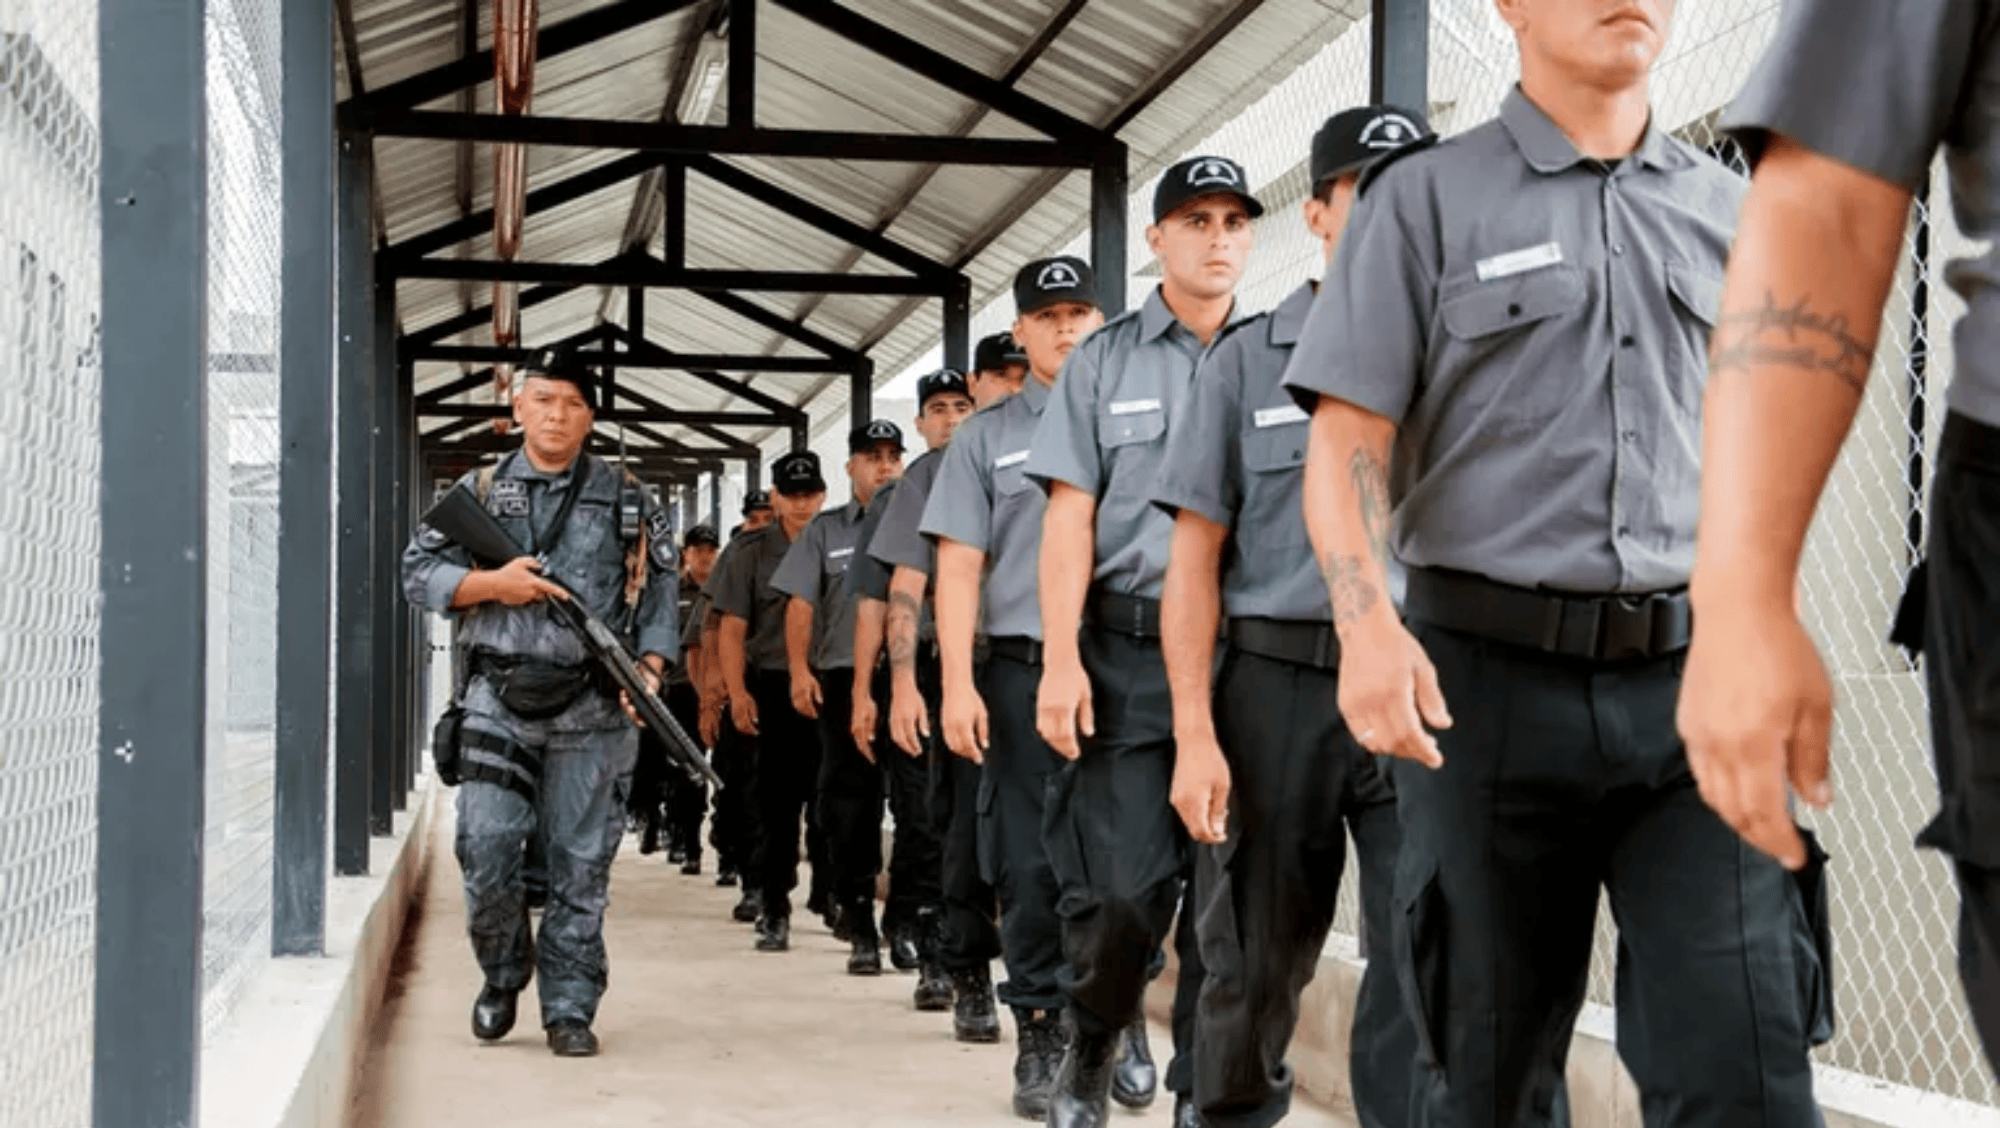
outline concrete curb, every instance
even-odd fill
[[[345,1128],[356,1082],[411,907],[431,860],[438,810],[447,790],[426,774],[407,812],[397,816],[394,835],[371,842],[370,876],[332,879],[329,890],[326,956],[270,960],[202,1058],[201,1123],[207,1128]]]

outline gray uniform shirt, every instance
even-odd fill
[[[866,514],[860,503],[852,501],[815,517],[792,547],[771,581],[774,589],[812,604],[815,611],[810,661],[814,670],[853,669],[854,605],[847,586],[848,572],[857,551],[860,529]]]
[[[882,522],[884,515],[901,481],[890,481],[877,493],[860,526],[857,543],[864,551],[857,552],[849,571],[849,589],[857,599],[870,599],[887,602],[891,568],[871,556],[865,549],[872,541]]]
[[[1173,315],[1155,288],[1138,310],[1117,317],[1079,344],[1065,362],[1055,393],[1034,438],[1025,473],[1045,489],[1053,482],[1064,482],[1097,498],[1093,582],[1100,590],[1158,599],[1162,589],[1173,522],[1151,503],[1171,421],[1186,394],[1203,351],[1202,342]]]
[[[1990,0],[1919,0],[1895,4],[1794,0],[1784,6],[1777,34],[1750,80],[1723,118],[1724,127],[1740,132],[1754,154],[1764,130],[1782,134],[1804,147],[1912,191],[1919,186],[1939,146],[1944,146],[1957,225],[1969,239],[1992,242],[2000,227],[2000,56],[1994,52],[2000,29],[2000,4]],[[1956,370],[1948,395],[1949,408],[1989,426],[2000,426],[2000,248],[1988,247],[1981,255],[1953,261],[1945,276],[1968,308],[1954,330]]]
[[[1023,637],[1039,640],[1042,636],[1038,592],[1038,561],[1046,496],[1024,473],[1032,442],[1052,396],[1052,389],[1030,374],[1020,392],[982,410],[960,425],[945,452],[922,517],[920,531],[929,538],[947,538],[986,554],[981,607],[983,633],[994,638]]]
[[[872,531],[864,527],[862,543],[866,550],[856,568],[865,567],[883,574],[883,597],[887,598],[887,580],[896,567],[908,567],[935,579],[935,545],[919,531],[929,496],[943,464],[943,450],[927,451],[907,467],[893,494],[877,498],[870,515],[880,514],[880,522]],[[928,642],[935,639],[935,624],[930,601],[935,589],[933,583],[926,586],[926,596],[919,620],[919,640]]]
[[[745,662],[748,669],[784,672],[789,668],[785,645],[785,618],[789,597],[773,587],[771,581],[794,542],[787,540],[779,521],[741,536],[725,550],[710,581],[715,611],[746,620]]]
[[[1398,423],[1390,486],[1395,554],[1407,565],[1470,571],[1512,584],[1585,593],[1644,592],[1682,587],[1692,566],[1706,352],[1744,181],[1694,148],[1651,128],[1636,153],[1613,167],[1583,157],[1547,116],[1515,89],[1497,118],[1431,149],[1391,161],[1365,180],[1333,269],[1302,333],[1285,380],[1308,405],[1325,393]]]
[[[569,585],[583,605],[636,643],[637,650],[677,662],[680,654],[676,601],[678,581],[666,514],[647,503],[646,521],[652,540],[646,585],[635,607],[625,605],[627,544],[618,537],[620,474],[596,456],[585,454],[566,472],[551,475],[537,470],[517,451],[502,458],[495,468],[486,503],[487,510],[528,553],[544,556],[547,573]],[[453,613],[450,602],[473,565],[468,553],[436,531],[421,525],[402,555],[401,576],[405,598],[414,606],[441,614],[459,616],[458,645],[564,665],[581,665],[594,661],[583,640],[540,603],[516,607],[487,602]],[[614,727],[627,723],[613,698],[589,693],[549,725],[563,732]],[[468,685],[465,701],[467,710],[491,714],[500,708],[481,678]],[[550,526],[570,489],[581,489],[559,538]],[[477,472],[464,476],[455,486],[476,494]]]
[[[1327,622],[1332,616],[1327,588],[1316,565],[1303,520],[1302,485],[1309,419],[1280,381],[1314,300],[1314,288],[1306,283],[1293,292],[1272,313],[1249,319],[1219,338],[1197,372],[1190,395],[1169,436],[1164,464],[1154,492],[1155,501],[1170,515],[1184,508],[1230,530],[1222,565],[1222,605],[1225,616]]]

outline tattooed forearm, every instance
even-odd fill
[[[886,625],[889,655],[892,669],[899,671],[914,670],[920,609],[918,601],[907,593],[893,590],[890,594]]]
[[[1386,566],[1388,562],[1389,508],[1386,461],[1362,447],[1357,446],[1350,460],[1350,476],[1357,498],[1362,525],[1372,554],[1376,562]]]
[[[1710,370],[1716,375],[1766,366],[1784,367],[1825,374],[1836,378],[1858,395],[1863,391],[1872,362],[1873,348],[1855,336],[1844,314],[1823,312],[1809,307],[1810,298],[1802,295],[1793,306],[1781,306],[1768,291],[1761,307],[1724,313],[1716,331]]]
[[[1343,629],[1357,622],[1373,609],[1379,599],[1378,589],[1367,577],[1364,562],[1359,556],[1329,553],[1322,557],[1322,572],[1331,597],[1336,629]]]

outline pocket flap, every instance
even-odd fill
[[[1482,283],[1443,302],[1441,312],[1446,329],[1455,336],[1467,340],[1519,328],[1581,308],[1587,295],[1582,271],[1569,264],[1541,268],[1526,274]]]
[[[1163,436],[1167,428],[1166,416],[1161,408],[1155,406],[1147,410],[1099,414],[1098,428],[1101,446],[1110,448],[1154,441]]]
[[[1305,461],[1309,427],[1302,423],[1289,423],[1280,426],[1246,431],[1241,437],[1242,451],[1245,467],[1254,472],[1272,472],[1302,467]]]
[[[1678,302],[1703,322],[1712,327],[1717,323],[1723,287],[1722,279],[1684,265],[1674,264],[1667,268],[1668,288]]]

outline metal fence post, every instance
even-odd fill
[[[326,187],[334,178],[333,11],[328,0],[291,0],[282,11],[284,88],[282,349],[280,513],[272,945],[274,955],[318,955],[324,952],[324,918],[327,875],[330,615],[332,547],[327,511],[333,492],[330,474],[334,336],[334,207]]]
[[[384,836],[392,833],[400,775],[396,712],[393,701],[398,688],[395,603],[400,597],[398,553],[408,530],[397,528],[400,469],[395,453],[398,412],[395,283],[377,279],[374,298],[374,344],[371,368],[374,424],[370,431],[375,472],[366,531],[374,580],[371,612],[373,621],[372,696],[367,722],[373,727],[369,814],[370,833]]]
[[[134,1128],[193,1123],[197,1112],[202,980],[207,591],[208,122],[204,5],[104,0],[99,6],[102,313],[100,638],[93,1123],[97,1128]]]
[[[1372,0],[1371,37],[1371,99],[1376,102],[1393,104],[1428,115],[1429,0]]]
[[[337,875],[360,875],[369,872],[369,808],[372,725],[370,721],[373,577],[369,514],[374,467],[370,434],[373,423],[374,278],[367,139],[350,135],[340,140],[336,222],[338,373],[336,385],[338,460],[336,646],[334,864]]]

